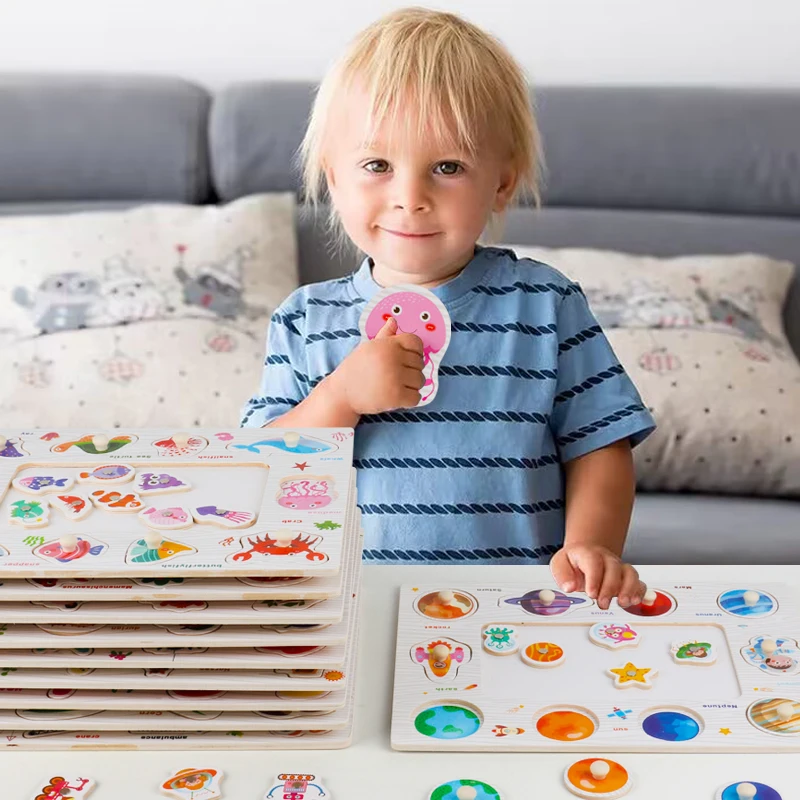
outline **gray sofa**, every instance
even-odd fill
[[[586,246],[660,255],[754,251],[800,263],[800,92],[659,88],[541,88],[537,96],[549,170],[544,209],[516,208],[509,214],[505,241],[554,247]],[[54,77],[0,75],[0,214],[44,213],[162,201],[198,204],[228,201],[250,193],[298,189],[293,156],[301,137],[313,90],[309,83],[257,83],[232,86],[216,95],[177,79],[99,76]],[[641,494],[637,501],[626,557],[637,563],[800,563],[800,501],[676,494]],[[343,275],[354,267],[355,257],[330,253],[321,221],[301,212],[297,220],[303,283]],[[785,311],[785,325],[796,352],[800,353],[800,277],[793,284]]]

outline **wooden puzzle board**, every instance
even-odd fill
[[[405,750],[526,751],[589,749],[593,752],[655,751],[659,752],[800,751],[800,609],[795,591],[787,585],[736,586],[696,583],[690,586],[656,586],[656,603],[625,610],[615,604],[605,612],[580,593],[565,595],[548,587],[429,586],[403,587],[400,597],[392,729],[392,747]],[[616,649],[595,644],[588,633],[595,625],[602,640]]]
[[[217,432],[200,429],[187,434],[166,430],[112,431],[0,432],[0,578],[135,578],[164,576],[335,576],[342,567],[342,534],[348,500],[355,481],[352,466],[353,429],[322,429],[287,431],[270,428]],[[154,524],[174,524],[192,511],[183,529],[154,530]],[[190,489],[167,494],[147,494],[179,483]],[[126,483],[112,483],[121,471],[129,473],[132,469],[136,476]],[[75,508],[97,506],[83,519],[74,518]],[[149,508],[168,512],[141,516]],[[28,481],[24,492],[13,481]],[[95,482],[81,483],[81,475]]]

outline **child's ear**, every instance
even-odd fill
[[[322,170],[326,180],[327,186],[329,190],[333,189],[335,186],[335,181],[334,172],[332,166],[327,162],[323,160],[322,166]]]
[[[517,169],[509,164],[501,173],[492,208],[493,212],[500,213],[504,211],[513,198],[519,179],[519,174]]]

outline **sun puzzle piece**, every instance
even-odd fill
[[[83,483],[107,485],[114,485],[126,483],[134,479],[135,473],[134,468],[129,465],[120,463],[100,465],[89,472],[84,471],[78,474],[78,482]]]
[[[715,796],[715,800],[782,800],[782,797],[776,790],[769,786],[758,782],[738,782],[729,785],[718,791]]]
[[[129,548],[126,555],[126,564],[138,564],[168,561],[183,556],[187,556],[198,551],[190,545],[164,539],[156,532],[147,533],[144,538],[136,540]]]
[[[746,662],[770,675],[794,675],[800,672],[800,647],[795,639],[780,637],[762,636],[753,637],[747,645],[740,651]]]
[[[481,781],[469,779],[457,779],[437,786],[429,796],[429,800],[501,800],[501,796],[497,789],[488,784]]]
[[[530,666],[538,668],[550,668],[559,666],[565,661],[565,652],[559,645],[549,642],[537,642],[527,646],[520,654],[523,662]]]
[[[242,511],[230,510],[211,505],[196,507],[192,509],[192,516],[195,522],[199,524],[208,524],[230,529],[243,528],[249,527],[254,523],[256,518],[253,513],[246,511]]]
[[[317,777],[313,774],[291,773],[284,773],[276,776],[274,783],[267,791],[264,796],[264,800],[302,800],[333,800],[332,796]]]
[[[47,499],[51,507],[64,514],[68,521],[80,521],[89,515],[92,511],[94,507],[88,496],[76,492],[76,493],[51,496]]]
[[[164,782],[161,787],[161,791],[166,795],[177,800],[215,800],[221,797],[220,783],[224,776],[222,771],[211,768],[204,768],[198,769],[191,768],[178,771]]]
[[[20,525],[25,528],[36,528],[48,526],[49,520],[49,511],[50,507],[48,501],[43,498],[32,500],[20,500],[10,503],[8,521],[12,524]]]
[[[631,781],[627,770],[618,762],[607,759],[588,758],[575,762],[565,770],[564,779],[566,787],[571,793],[584,798],[603,798],[607,800],[622,797],[631,789]]]
[[[155,495],[187,491],[191,489],[191,484],[169,473],[159,473],[145,472],[138,475],[137,482],[135,487],[136,491],[146,496],[151,496]]]
[[[48,542],[37,547],[32,551],[35,556],[58,563],[70,563],[86,556],[97,556],[101,554],[108,548],[107,544],[91,538],[67,534],[59,539]]]
[[[448,638],[440,638],[416,644],[411,649],[411,657],[413,662],[422,665],[426,676],[430,680],[435,682],[453,680],[457,675],[459,667],[462,663],[468,663],[471,658],[471,651],[469,647]]]
[[[240,537],[241,551],[228,556],[227,560],[233,562],[250,561],[253,557],[270,558],[276,557],[285,558],[301,556],[310,561],[327,561],[328,555],[316,549],[322,542],[322,536],[287,529],[280,529],[272,533],[266,533],[262,535]]]
[[[607,671],[614,679],[614,686],[617,688],[627,688],[633,686],[647,689],[652,688],[652,679],[657,676],[658,670],[651,668],[638,668],[633,663],[629,662],[620,668],[611,668]]]
[[[136,493],[132,492],[128,493],[124,493],[114,490],[99,489],[91,493],[90,498],[95,507],[115,513],[130,513],[139,511],[143,505],[142,501]]]
[[[94,790],[96,783],[92,778],[78,778],[53,777],[38,790],[31,800],[83,800]]]
[[[306,475],[301,478],[291,477],[282,479],[279,484],[279,490],[276,497],[278,504],[283,508],[298,510],[313,510],[326,507],[338,497],[333,478],[329,476],[318,476]]]
[[[168,530],[185,529],[191,527],[193,523],[193,519],[189,510],[183,507],[177,506],[160,509],[150,506],[139,512],[138,516],[141,521],[149,527],[158,530]]]
[[[711,665],[716,662],[717,658],[716,648],[709,642],[694,641],[688,641],[676,642],[672,644],[670,652],[674,661],[679,664]]]
[[[17,478],[12,481],[12,487],[20,491],[28,494],[37,495],[59,492],[65,492],[70,490],[74,484],[74,479],[70,477],[62,477],[50,475],[36,475]]]
[[[510,655],[515,653],[519,650],[518,633],[515,627],[494,624],[485,627],[482,633],[483,641],[483,650],[494,655]]]
[[[499,604],[518,605],[527,613],[538,616],[555,616],[568,613],[576,606],[587,608],[594,603],[589,598],[573,595],[567,595],[557,590],[544,589],[530,591],[519,597],[503,598]]]
[[[589,631],[589,636],[592,642],[598,645],[612,650],[637,647],[641,639],[640,633],[629,625],[612,622],[600,622],[592,626]]]

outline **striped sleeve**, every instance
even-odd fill
[[[262,427],[282,415],[301,402],[309,392],[306,355],[304,344],[305,308],[299,308],[297,292],[286,300],[272,315],[268,330],[265,361],[259,391],[247,401],[243,410],[241,423],[243,427]]]
[[[562,461],[567,461],[626,438],[635,446],[646,438],[655,428],[655,423],[633,383],[622,366],[594,316],[582,291],[575,291],[564,296],[560,302],[557,323],[559,337],[557,383],[551,419],[554,435]]]

